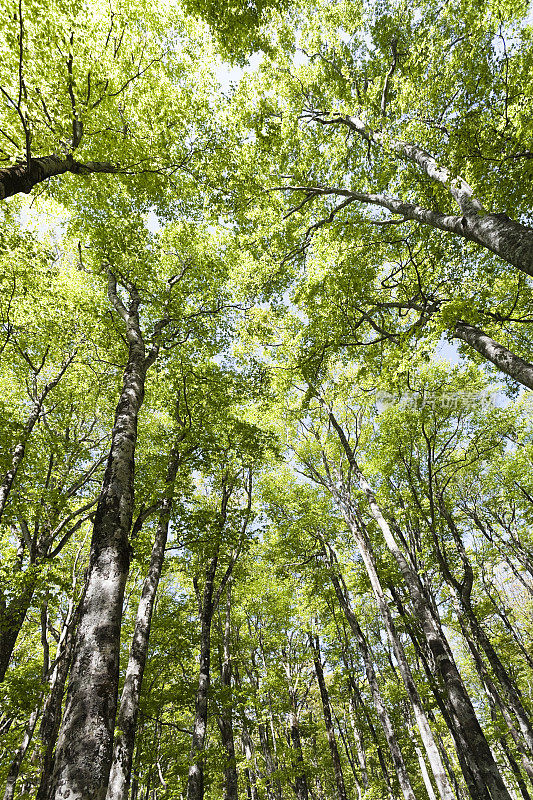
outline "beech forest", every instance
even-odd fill
[[[533,7],[525,0],[49,0],[0,0],[0,799],[9,800],[533,800]]]

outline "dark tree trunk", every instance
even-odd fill
[[[328,547],[330,555],[330,576],[340,605],[353,634],[362,657],[374,704],[377,713],[388,745],[401,789],[405,800],[416,800],[415,796],[391,720],[382,697],[369,648],[363,633],[352,609],[338,573],[339,566],[333,550],[322,540],[323,547]]]
[[[66,683],[72,659],[75,635],[81,612],[83,596],[69,619],[67,619],[62,645],[58,653],[58,661],[51,676],[50,685],[50,692],[45,702],[39,733],[45,748],[43,758],[41,777],[35,800],[48,800],[50,791],[54,759],[54,751],[61,723],[62,705]]]
[[[0,200],[21,193],[29,193],[38,184],[50,178],[67,173],[86,175],[94,173],[114,173],[118,170],[114,165],[104,162],[88,162],[84,164],[76,161],[71,158],[64,158],[54,155],[37,158],[30,158],[29,170],[26,161],[0,169]]]
[[[31,742],[41,708],[39,704],[33,711],[27,724],[23,739],[20,745],[15,752],[10,766],[8,771],[7,778],[6,787],[3,800],[13,800],[14,796],[15,788],[16,783],[24,757]]]
[[[204,792],[204,778],[203,763],[204,747],[208,718],[208,696],[210,681],[211,640],[211,626],[214,609],[213,602],[214,584],[218,560],[218,545],[206,569],[205,583],[202,600],[201,616],[200,658],[199,678],[195,704],[195,715],[193,727],[191,755],[191,763],[188,774],[187,793],[187,800],[203,800]]]
[[[221,665],[221,685],[223,693],[222,707],[218,717],[218,724],[223,746],[226,752],[226,763],[224,769],[224,800],[238,800],[238,776],[237,772],[233,726],[232,672],[231,649],[231,585],[228,581],[226,611],[223,638],[223,661]]]
[[[337,790],[339,800],[347,800],[347,796],[339,753],[332,718],[329,696],[325,682],[321,659],[319,639],[318,636],[310,636],[310,642],[313,654],[314,666],[320,693],[327,736],[331,754]]]
[[[366,496],[371,514],[381,531],[386,544],[397,563],[409,592],[414,611],[428,644],[438,673],[446,692],[451,713],[455,719],[456,732],[462,743],[465,759],[469,766],[469,774],[464,776],[473,790],[473,796],[489,797],[493,800],[511,800],[510,796],[477,717],[472,703],[455,662],[451,649],[442,629],[440,620],[428,601],[418,574],[401,550],[377,502],[375,495],[359,468],[353,451],[334,415],[330,411],[329,418],[338,435],[344,450]],[[333,487],[331,488],[344,515],[361,516],[358,508],[349,495],[341,494]],[[476,783],[472,787],[472,776]]]
[[[301,743],[298,715],[293,708],[289,714],[289,731],[293,754],[293,765],[295,773],[294,784],[294,788],[297,800],[308,800],[309,793]]]

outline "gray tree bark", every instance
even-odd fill
[[[221,664],[221,685],[224,695],[222,701],[223,705],[218,716],[218,724],[223,745],[226,752],[226,763],[224,769],[224,800],[238,800],[238,776],[236,764],[235,742],[233,728],[232,668],[231,649],[231,582],[228,580],[225,620],[223,634],[223,660]]]
[[[324,554],[330,564],[330,576],[337,598],[356,641],[362,657],[375,708],[387,742],[404,800],[416,800],[404,760],[399,746],[394,728],[382,697],[369,648],[362,630],[351,607],[339,568],[336,556],[330,545],[329,546],[321,536],[321,542],[324,549]]]
[[[456,321],[452,336],[465,342],[504,373],[528,388],[533,389],[533,365],[513,353],[490,337],[480,329],[463,321]]]
[[[129,568],[130,548],[128,538],[132,522],[134,498],[134,459],[139,411],[142,405],[147,371],[157,356],[156,345],[147,356],[139,321],[140,298],[134,288],[130,289],[131,302],[127,310],[118,297],[115,277],[109,272],[109,296],[112,304],[125,323],[128,346],[128,357],[123,378],[123,386],[116,411],[111,444],[94,523],[86,588],[76,640],[65,709],[58,740],[53,772],[51,797],[55,800],[105,800],[113,749],[113,736],[117,703],[121,620],[124,591]]]
[[[386,544],[398,565],[409,592],[413,608],[426,638],[438,672],[446,691],[451,712],[455,718],[456,733],[461,739],[464,749],[464,756],[469,765],[469,773],[465,776],[470,788],[472,777],[474,778],[473,795],[487,796],[494,800],[511,800],[508,791],[482,729],[457,667],[450,647],[434,610],[428,602],[418,575],[399,547],[370,486],[359,469],[354,453],[342,429],[333,414],[329,411],[329,418],[338,435],[343,448],[361,488],[366,496],[371,514],[381,531]],[[351,514],[353,507],[351,499],[341,498],[341,502],[346,505],[346,512]]]
[[[314,666],[320,693],[327,736],[331,754],[336,784],[337,788],[338,800],[348,800],[347,797],[341,763],[332,718],[330,702],[323,671],[321,658],[319,638],[316,634],[315,636],[310,636],[310,643],[313,655]]]

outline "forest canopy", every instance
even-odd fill
[[[0,0],[0,741],[0,780],[5,800],[527,800],[533,796],[533,316],[533,49],[533,15],[527,3],[510,0],[222,0],[167,0],[155,6],[142,0]]]

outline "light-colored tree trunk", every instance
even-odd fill
[[[123,386],[116,410],[111,446],[95,516],[86,587],[77,634],[64,714],[58,739],[52,782],[52,800],[104,800],[111,766],[118,689],[120,637],[124,591],[129,569],[130,549],[128,538],[132,522],[134,499],[134,457],[137,438],[138,415],[143,402],[147,369],[155,360],[158,351],[154,347],[147,356],[138,316],[140,300],[135,290],[130,290],[131,302],[127,310],[118,297],[115,277],[109,272],[109,297],[115,309],[125,322],[128,356],[123,378]]]
[[[370,486],[359,468],[353,451],[339,423],[330,410],[329,418],[338,436],[361,488],[366,496],[370,512],[381,531],[386,544],[397,563],[408,590],[413,607],[429,646],[439,675],[446,689],[450,709],[455,719],[456,733],[463,745],[465,759],[468,763],[469,771],[465,777],[470,787],[473,778],[472,793],[474,797],[487,797],[493,800],[510,800],[510,796],[484,734],[455,662],[452,652],[435,611],[428,602],[418,574],[400,548]],[[336,494],[342,511],[350,514],[358,511],[350,496]]]
[[[347,800],[347,796],[339,753],[332,718],[330,701],[325,681],[321,658],[319,638],[316,634],[315,636],[310,636],[310,643],[313,655],[313,661],[321,698],[324,719],[331,756],[337,789],[338,800]]]
[[[353,634],[362,657],[375,708],[387,742],[404,800],[416,800],[404,760],[399,746],[394,728],[382,697],[369,648],[362,630],[352,609],[340,575],[338,561],[332,548],[320,537],[324,549],[324,553],[330,564],[330,576],[340,605]]]
[[[175,482],[179,461],[179,452],[176,446],[171,452],[166,478],[166,486],[160,509],[157,528],[151,554],[150,564],[144,583],[138,607],[134,631],[119,708],[111,769],[108,786],[106,800],[127,800],[131,778],[131,772],[135,742],[136,728],[143,677],[148,653],[152,616],[165,555]]]

